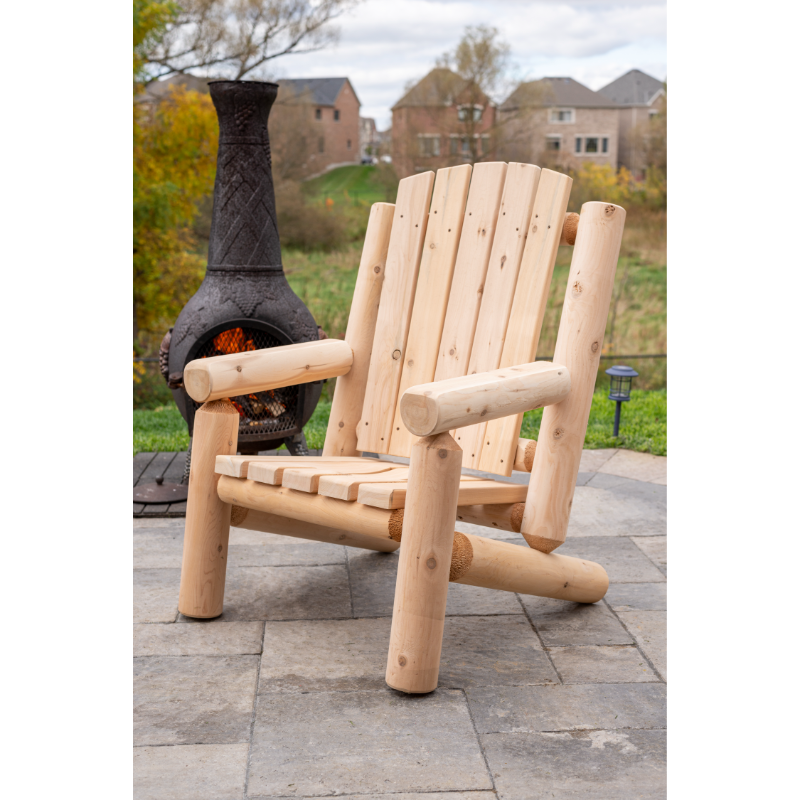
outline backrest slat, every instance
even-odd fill
[[[375,203],[371,210],[345,336],[345,340],[353,350],[353,363],[349,372],[337,379],[322,456],[359,456],[357,428],[362,413],[381,294],[383,284],[395,206],[388,203]]]
[[[439,170],[436,176],[414,299],[410,328],[402,363],[402,373],[398,393],[398,398],[411,386],[428,383],[434,380],[439,347],[464,219],[472,166],[467,164]],[[410,457],[412,447],[417,438],[403,425],[398,402],[393,415],[389,455]]]
[[[503,162],[486,162],[474,164],[461,235],[440,345],[434,381],[466,376],[481,303],[484,293],[488,265],[492,249],[508,165]]]
[[[527,240],[518,277],[499,368],[532,362],[535,358],[565,214],[573,180],[566,175],[545,169],[541,175],[528,230]],[[479,426],[484,429],[479,469],[502,475],[510,475],[522,421],[522,414],[495,419]]]
[[[386,270],[378,313],[361,419],[358,428],[358,450],[387,454],[398,393],[423,243],[427,227],[429,206],[434,179],[434,172],[426,172],[400,180],[386,263]]]
[[[541,168],[532,165],[511,162],[508,167],[477,325],[469,359],[468,374],[494,370],[500,366],[507,326],[512,307],[519,269],[526,243],[526,235],[540,178]],[[462,465],[468,468],[478,468],[483,425],[474,425],[457,430],[454,435],[463,452]]]

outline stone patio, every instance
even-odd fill
[[[371,800],[521,800],[544,798],[665,798],[666,592],[666,458],[617,450],[584,451],[567,542],[557,552],[594,559],[606,568],[612,583],[604,601],[590,606],[450,584],[439,690],[426,696],[407,696],[389,689],[383,681],[398,557],[233,528],[231,532],[225,612],[217,621],[197,622],[179,615],[177,607],[184,519],[148,518],[134,519],[134,795],[137,800],[220,800],[340,796]],[[527,546],[519,535],[461,523],[458,529]],[[514,473],[514,481],[527,482],[528,475]]]

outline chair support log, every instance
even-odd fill
[[[462,452],[448,432],[422,438],[412,447],[408,496],[408,503],[405,509],[405,533],[399,560],[385,682],[392,688],[408,693],[427,693],[437,688],[453,544]]]
[[[186,518],[178,610],[187,617],[212,618],[222,614],[231,510],[231,505],[219,497],[217,487],[220,476],[215,473],[215,463],[217,455],[233,455],[237,448],[239,415],[232,403],[226,399],[206,403],[196,412]]]
[[[625,219],[625,210],[612,204],[591,202],[583,204],[579,231],[572,260],[553,361],[565,365],[570,374],[572,387],[568,396],[558,404],[545,408],[538,438],[521,531],[530,546],[542,552],[551,552],[565,541],[567,529],[598,369]]]

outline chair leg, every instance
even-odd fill
[[[408,693],[427,693],[437,688],[454,534],[462,457],[461,449],[448,432],[419,439],[412,449],[407,498],[404,515],[402,544],[400,550],[386,678],[389,687]]]
[[[236,453],[239,415],[232,403],[226,399],[206,402],[197,412],[195,416],[179,600],[179,611],[186,616],[200,618],[213,618],[222,614],[231,510],[232,505],[222,502],[217,493],[217,484],[220,476],[215,473],[216,455],[231,455]]]

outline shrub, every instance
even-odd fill
[[[295,248],[306,251],[318,250],[329,251],[339,249],[345,245],[350,238],[347,215],[335,207],[328,208],[323,205],[307,202],[299,183],[292,181],[284,181],[275,186],[277,221],[282,247]]]

